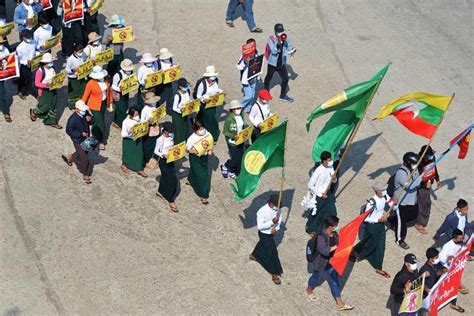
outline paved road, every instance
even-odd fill
[[[285,192],[285,229],[277,236],[284,273],[283,286],[275,287],[261,267],[246,259],[256,243],[255,213],[272,191],[278,190],[278,169],[265,174],[257,194],[244,202],[234,202],[227,184],[216,171],[213,176],[210,206],[201,206],[189,187],[183,185],[178,201],[180,214],[172,214],[164,204],[154,198],[157,171],[149,172],[154,176],[144,180],[135,175],[120,175],[121,145],[119,132],[112,129],[107,149],[96,161],[92,185],[84,186],[77,172],[60,161],[60,154],[72,148],[66,134],[29,121],[27,113],[34,100],[21,101],[14,95],[13,124],[0,123],[0,204],[1,220],[0,311],[8,315],[99,314],[286,314],[337,313],[327,285],[318,288],[319,303],[308,302],[303,292],[308,275],[303,252],[307,238],[299,202],[304,194],[311,162],[311,145],[326,118],[317,119],[310,134],[304,130],[304,120],[313,107],[347,86],[369,78],[389,61],[393,63],[377,94],[351,151],[341,179],[342,192],[338,200],[339,215],[344,223],[354,217],[367,197],[374,179],[386,181],[405,151],[417,151],[425,140],[412,135],[391,118],[383,122],[370,122],[381,105],[406,92],[418,90],[442,94],[456,93],[456,98],[434,142],[434,148],[441,152],[453,137],[472,121],[473,78],[472,1],[350,1],[268,0],[255,2],[255,18],[265,34],[255,35],[260,51],[275,22],[283,22],[298,52],[291,62],[291,93],[297,101],[290,105],[274,100],[272,107],[278,113],[289,118],[289,127]],[[208,64],[215,64],[221,76],[220,85],[227,91],[229,100],[240,96],[238,73],[234,66],[239,54],[239,48],[250,35],[243,20],[238,19],[234,30],[224,25],[225,1],[153,0],[130,1],[108,1],[103,12],[106,17],[121,11],[128,23],[134,26],[138,39],[125,53],[135,61],[144,52],[166,47],[174,52],[188,79],[194,83]],[[471,155],[466,160],[456,160],[453,154],[440,168],[441,177],[450,184],[436,192],[428,235],[422,236],[411,229],[407,241],[422,260],[434,230],[461,196],[473,202]],[[356,264],[344,288],[343,296],[348,303],[355,305],[354,315],[384,315],[390,282],[374,275],[367,262]],[[393,275],[401,268],[404,251],[394,245],[393,235],[388,233],[385,268]],[[227,158],[225,146],[219,144],[212,165],[214,169]],[[468,315],[474,313],[471,293],[458,299]],[[473,264],[467,264],[465,284],[474,284]],[[61,123],[65,124],[70,113],[62,112]],[[277,86],[271,92],[278,95]]]

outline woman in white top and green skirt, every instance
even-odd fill
[[[139,175],[145,178],[149,176],[144,172],[143,146],[141,138],[133,141],[133,128],[136,124],[140,122],[140,115],[137,109],[131,106],[128,111],[128,115],[123,122],[122,125],[121,135],[123,140],[122,145],[122,162],[121,171],[124,173],[128,173],[129,170],[135,171]]]

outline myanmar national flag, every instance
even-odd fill
[[[236,180],[236,184],[231,184],[231,188],[237,201],[246,198],[256,190],[260,181],[261,175],[266,171],[273,168],[284,167],[285,142],[287,125],[287,120],[284,120],[280,125],[261,135],[245,152],[242,159],[241,167],[241,171]]]
[[[422,92],[411,92],[393,101],[389,104],[382,107],[379,113],[375,119],[381,120],[390,115],[394,116],[401,124],[413,133],[424,137],[428,139],[431,139],[437,127],[441,122],[443,117],[452,98],[452,96],[442,96],[434,95]]]

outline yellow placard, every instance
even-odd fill
[[[272,129],[277,126],[278,122],[278,115],[275,113],[262,122],[262,128],[260,129],[261,133],[264,133]]]
[[[221,106],[224,104],[225,93],[220,93],[215,95],[210,96],[208,101],[206,103],[205,107],[206,109],[209,108]]]
[[[145,79],[145,89],[149,89],[162,83],[163,81],[163,72],[161,71],[157,71],[147,75]]]
[[[35,14],[30,18],[29,17],[30,21],[27,23],[27,27],[31,29],[36,27],[38,23],[38,16],[39,15]]]
[[[89,13],[91,16],[98,12],[99,9],[103,7],[104,3],[104,0],[95,0],[89,7]]]
[[[235,141],[236,145],[239,145],[249,140],[251,136],[253,131],[253,127],[251,125],[240,132],[235,136]]]
[[[204,155],[206,151],[211,150],[212,150],[214,145],[214,141],[212,135],[208,132],[205,136],[201,137],[198,141],[193,144],[193,146],[196,150],[198,152],[198,156],[200,156]]]
[[[133,135],[133,140],[137,140],[137,139],[142,137],[146,135],[148,135],[149,126],[148,122],[142,122],[140,123],[134,124],[132,133]]]
[[[77,70],[78,74],[77,79],[81,80],[82,79],[86,78],[92,71],[93,67],[93,63],[92,60],[89,59],[77,67]]]
[[[10,22],[5,24],[1,26],[0,27],[0,35],[2,36],[6,36],[10,34],[14,27],[14,22]]]
[[[31,61],[30,66],[32,71],[34,71],[38,69],[40,65],[40,60],[42,59],[43,53],[32,58]]]
[[[113,60],[114,54],[113,49],[111,48],[108,49],[102,52],[96,54],[95,59],[95,61],[94,59],[96,65],[103,65],[108,63]]]
[[[46,40],[43,46],[44,46],[45,50],[47,50],[51,49],[56,46],[61,42],[62,38],[62,32],[59,32],[59,33],[52,37]]]
[[[167,158],[166,162],[169,163],[173,162],[184,157],[186,152],[186,146],[184,141],[174,146],[169,149],[167,154]]]
[[[65,71],[64,70],[54,76],[51,80],[50,90],[58,89],[62,87],[67,76]]]
[[[151,116],[149,120],[150,124],[155,124],[161,119],[165,117],[167,113],[166,112],[166,104],[162,104],[162,105],[155,109],[151,112]]]
[[[132,26],[128,26],[126,27],[121,28],[117,29],[114,29],[112,33],[112,43],[115,44],[124,43],[133,41],[133,30]]]
[[[196,99],[198,100],[193,100],[189,102],[185,103],[182,109],[182,117],[188,116],[190,114],[195,112],[199,112],[200,106],[200,100]]]
[[[179,65],[176,65],[164,71],[163,78],[163,83],[165,84],[176,81],[177,80],[180,78],[181,78],[181,69]]]
[[[120,86],[122,95],[125,95],[135,90],[137,90],[139,85],[136,75],[132,75],[122,80]]]

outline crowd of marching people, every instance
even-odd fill
[[[230,158],[219,167],[223,178],[236,179],[241,172],[242,159],[247,148],[266,132],[264,123],[272,116],[270,82],[276,71],[281,77],[280,101],[293,102],[294,98],[288,95],[287,57],[296,53],[281,23],[277,23],[266,44],[264,56],[268,64],[263,83],[260,77],[261,71],[253,72],[248,63],[261,55],[254,49],[240,56],[236,62],[243,94],[242,99],[229,101],[225,121],[221,130],[218,122],[219,106],[209,106],[214,98],[224,93],[225,83],[219,81],[219,71],[212,65],[207,66],[194,85],[178,72],[179,66],[173,53],[166,48],[161,48],[158,53],[143,52],[138,66],[124,56],[124,42],[114,41],[114,31],[128,26],[120,15],[112,15],[101,35],[96,12],[90,15],[91,0],[84,1],[82,18],[71,22],[64,22],[64,4],[71,1],[51,1],[51,8],[43,8],[41,0],[23,0],[16,6],[14,17],[20,40],[14,51],[5,36],[0,37],[0,58],[16,53],[20,73],[17,79],[18,98],[37,98],[37,106],[28,110],[31,121],[41,119],[44,125],[62,130],[57,115],[57,89],[51,89],[52,80],[59,72],[58,63],[45,43],[61,31],[61,56],[67,78],[67,106],[71,111],[65,130],[73,144],[74,152],[61,155],[67,166],[75,165],[86,184],[92,183],[92,167],[88,152],[95,150],[106,151],[107,141],[106,114],[113,111],[112,127],[120,130],[122,153],[121,173],[134,173],[146,179],[148,170],[159,168],[161,174],[156,196],[168,204],[171,212],[178,212],[177,199],[179,181],[176,173],[183,167],[180,160],[187,152],[189,163],[189,171],[185,184],[191,186],[201,203],[207,206],[211,189],[209,159],[214,153],[214,146],[225,142]],[[431,208],[431,192],[435,183],[439,188],[442,184],[436,166],[427,174],[426,170],[436,159],[434,150],[429,146],[423,146],[418,153],[408,152],[403,156],[401,165],[387,182],[373,183],[374,194],[363,207],[362,212],[367,214],[363,221],[363,234],[351,251],[350,260],[356,262],[367,260],[377,274],[387,280],[393,276],[383,268],[387,229],[394,229],[396,245],[407,251],[410,247],[406,239],[408,227],[413,221],[419,234],[428,234]],[[350,310],[354,307],[344,302],[338,273],[331,264],[331,259],[338,247],[340,221],[337,216],[336,197],[340,156],[334,158],[329,151],[323,151],[307,185],[309,191],[304,204],[308,214],[305,230],[311,236],[306,249],[307,259],[313,269],[304,292],[311,301],[318,301],[317,287],[323,279],[327,281],[338,311]],[[468,220],[468,201],[461,199],[434,234],[433,243],[426,251],[426,262],[422,267],[415,253],[406,254],[401,270],[392,278],[390,308],[393,315],[397,315],[405,294],[412,290],[412,283],[424,273],[424,296],[428,294],[472,234],[474,224]],[[249,258],[261,264],[276,284],[281,284],[282,268],[273,238],[281,226],[281,196],[273,195],[257,212],[258,243]],[[150,86],[150,77],[158,72],[162,74],[174,69],[179,73],[171,80]],[[0,104],[6,122],[13,122],[5,97],[4,81],[0,81]],[[106,64],[96,63],[97,55],[111,49],[111,55]],[[252,127],[251,135],[243,143],[236,139],[247,127]],[[226,23],[233,27],[231,15],[238,1],[231,1]],[[85,77],[78,69],[89,60],[92,66]],[[449,306],[459,312],[465,311],[454,299]],[[170,120],[164,115],[156,119],[159,108],[166,110]],[[40,55],[39,66],[32,70],[32,60]],[[136,87],[129,92],[123,82],[130,82]],[[468,288],[460,284],[459,293],[468,294]],[[250,38],[244,44],[256,47],[255,39]],[[248,24],[252,32],[263,32],[253,24]],[[145,132],[137,128],[144,126]]]

